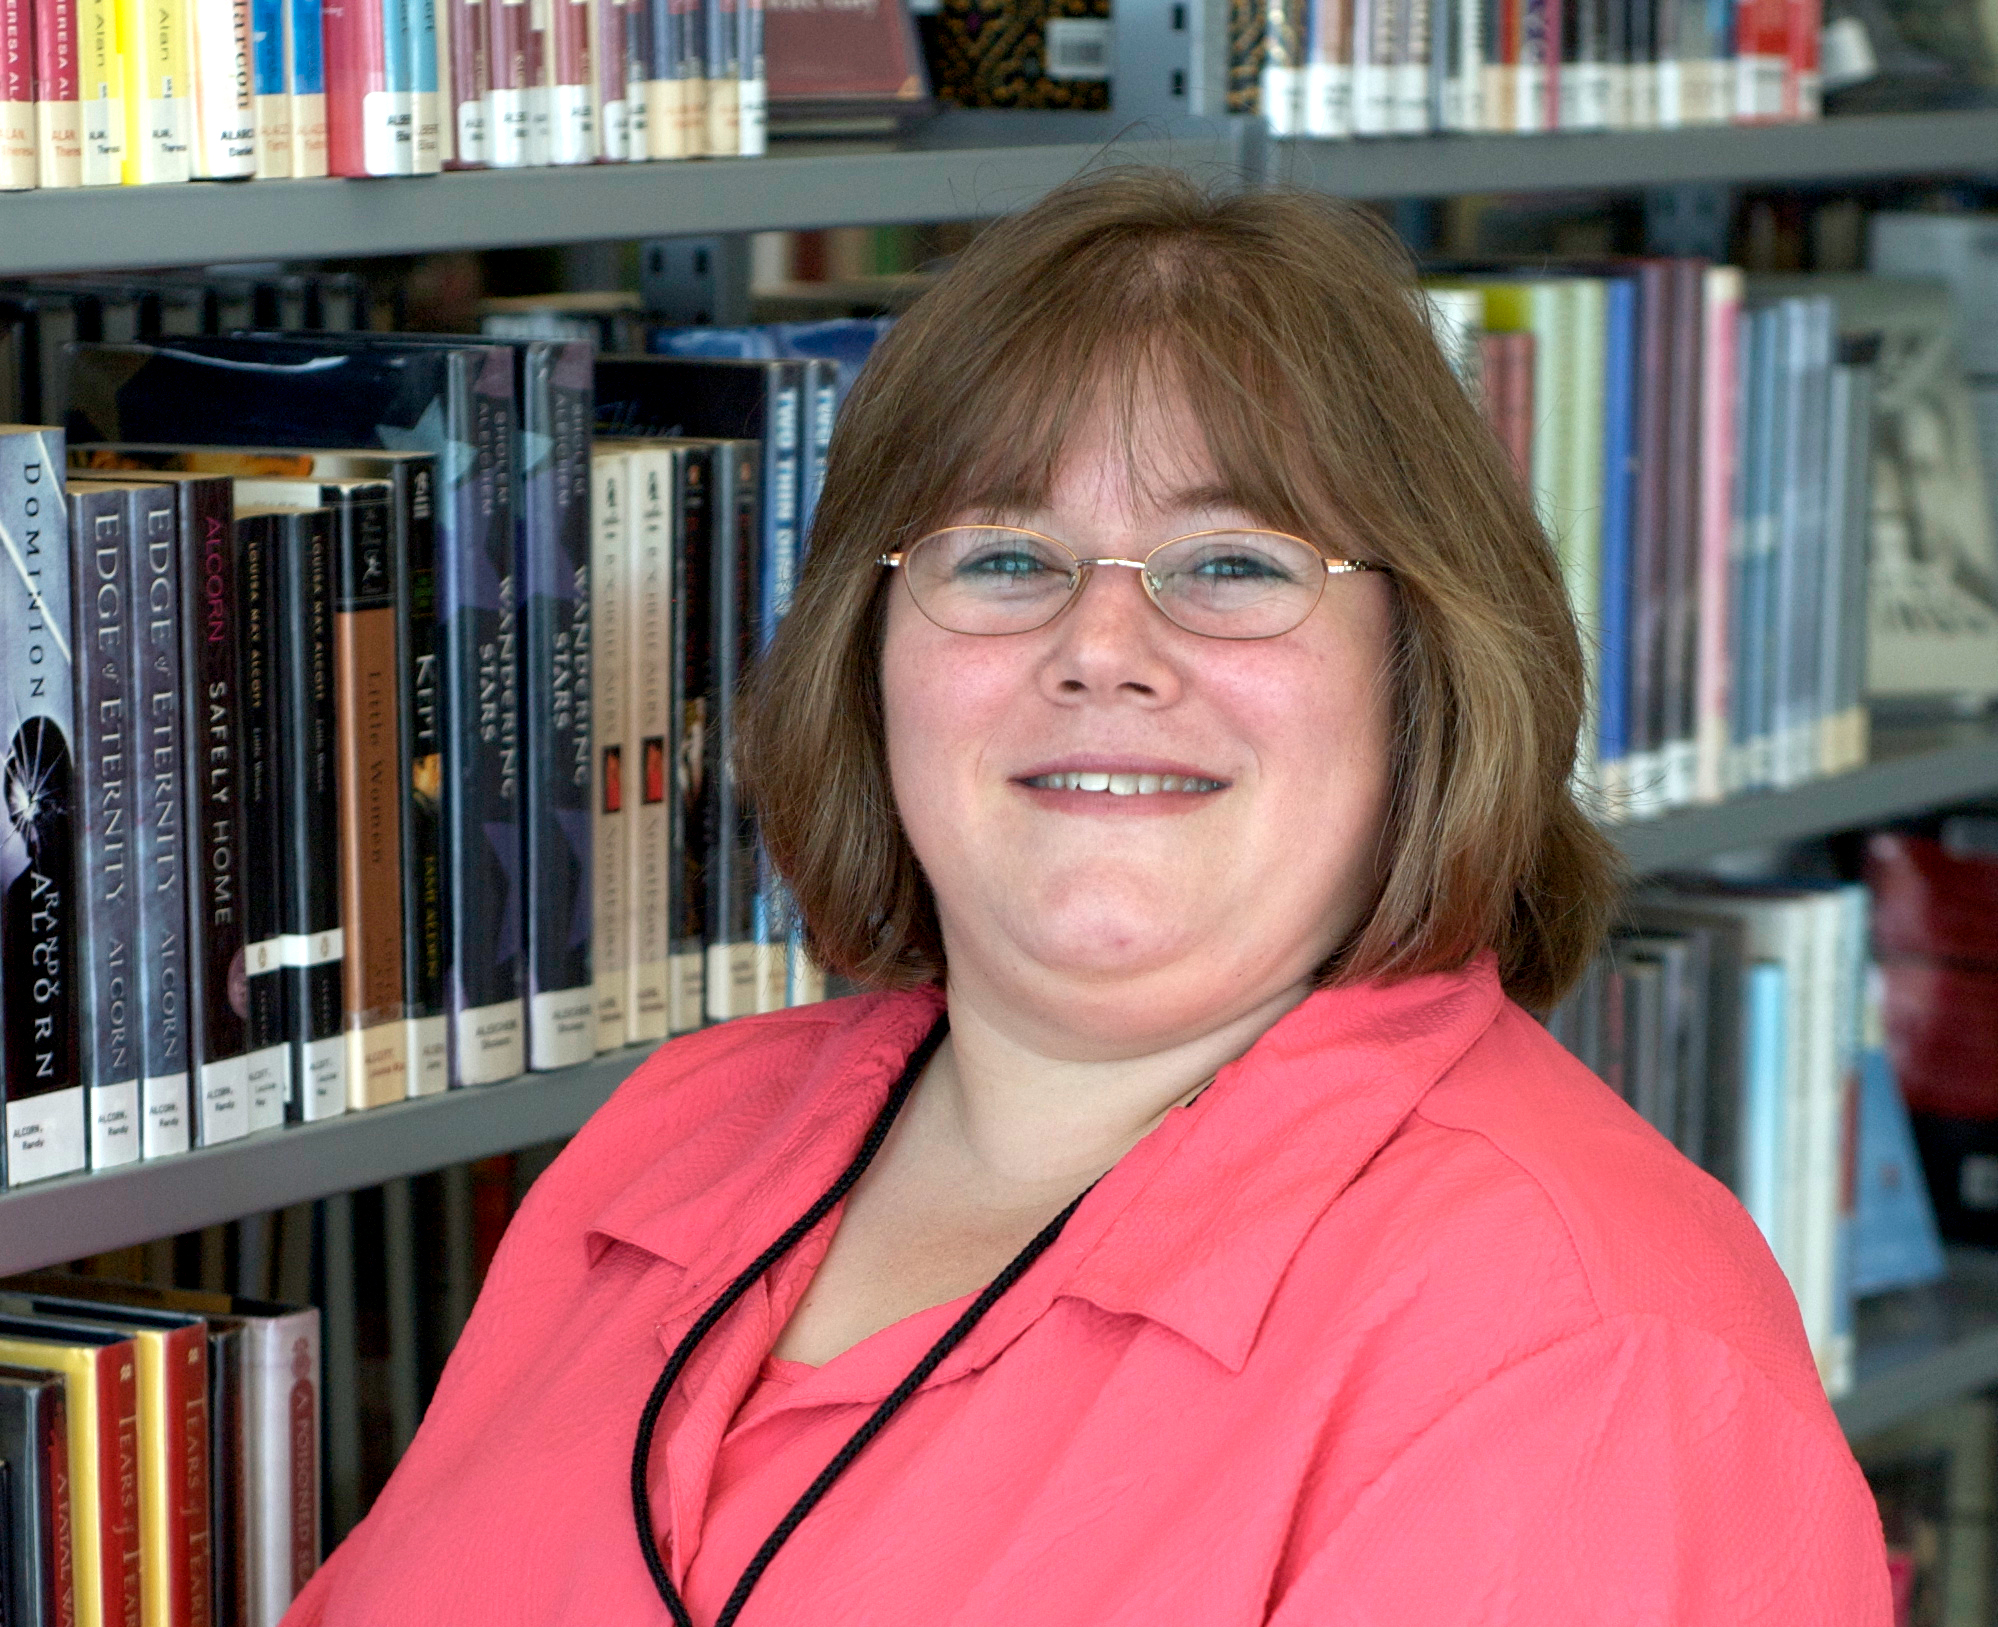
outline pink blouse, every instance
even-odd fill
[[[919,1390],[785,1545],[749,1599],[743,1627],[1325,1627],[1886,1626],[1892,1617],[1878,1516],[1817,1381],[1790,1292],[1745,1213],[1503,997],[1488,956],[1459,973],[1313,995],[1140,1143],[1085,1199],[1062,1236]],[[286,1620],[295,1627],[545,1627],[666,1622],[631,1528],[628,1466],[637,1417],[667,1353],[698,1314],[843,1168],[940,1002],[931,991],[845,1001],[717,1027],[668,1045],[635,1074],[538,1182],[512,1227],[418,1437],[370,1514],[311,1582]],[[767,1354],[827,1245],[829,1220],[714,1329],[668,1402],[648,1471],[660,1545],[699,1625],[709,1627],[748,1560],[798,1495],[965,1303],[922,1311],[814,1370]]]

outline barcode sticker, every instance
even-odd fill
[[[1045,73],[1048,78],[1058,80],[1109,80],[1113,22],[1107,18],[1056,17],[1047,20],[1044,31]]]

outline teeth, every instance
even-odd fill
[[[1195,776],[1136,774],[1116,774],[1088,771],[1054,773],[1037,777],[1027,782],[1040,788],[1101,793],[1123,796],[1165,793],[1205,793],[1222,789],[1222,782]]]

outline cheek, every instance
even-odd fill
[[[881,664],[883,718],[892,788],[906,826],[926,825],[924,817],[948,793],[955,771],[975,756],[990,719],[1004,711],[1013,684],[994,641],[968,640],[934,627],[898,591],[891,600],[885,620]]]

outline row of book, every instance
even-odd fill
[[[154,184],[195,180],[421,175],[449,168],[567,165],[764,152],[767,130],[763,0],[591,0],[552,6],[484,4],[476,0],[43,0],[0,0],[0,189]]]
[[[1943,1274],[1942,1257],[1906,1114],[1888,1058],[1880,976],[1870,961],[1869,892],[1862,885],[1790,880],[1744,883],[1688,878],[1644,890],[1631,901],[1628,922],[1576,991],[1547,1018],[1551,1032],[1692,1160],[1732,1189],[1763,1233],[1794,1291],[1826,1391],[1836,1398],[1854,1382],[1854,1303],[1860,1297],[1934,1280]]]
[[[320,1311],[221,1294],[53,1274],[0,1282],[0,1593],[7,1623],[46,1627],[274,1627],[320,1558]]]
[[[9,714],[7,844],[0,849],[2,991],[9,1183],[214,1143],[282,1123],[581,1062],[603,1049],[817,996],[819,986],[736,789],[728,753],[738,681],[787,604],[839,393],[832,362],[592,357],[583,344],[348,335],[185,339],[157,345],[79,344],[69,354],[70,430],[15,428],[0,438],[0,518],[23,563],[0,590]],[[205,446],[174,441],[199,422]]]
[[[1898,646],[1875,637],[1874,586],[1896,583],[1922,525],[1923,484],[1902,479],[1908,415],[1930,410],[1907,390],[1909,334],[1947,331],[1948,299],[1937,287],[1862,278],[1763,279],[1693,260],[1649,259],[1520,268],[1488,265],[1441,272],[1428,283],[1440,338],[1519,464],[1555,541],[1591,660],[1594,714],[1585,730],[1580,771],[1605,819],[1639,818],[1756,789],[1789,786],[1864,763],[1868,749],[1867,695],[1891,677]],[[1951,679],[1940,667],[1915,681],[1943,689]],[[1874,382],[1883,366],[1899,386],[1882,397]]]
[[[1821,116],[1821,5],[1811,0],[1236,0],[1230,101],[1233,112],[1259,112],[1273,135],[1337,138],[1448,132],[1542,133],[1801,121]]]

